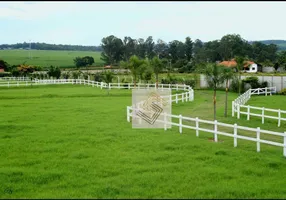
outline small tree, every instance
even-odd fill
[[[111,84],[114,77],[114,75],[111,71],[107,70],[109,71],[105,71],[103,74],[103,78],[102,76],[103,80],[107,83],[108,86],[110,82]],[[107,87],[108,93],[109,96],[109,87]]]
[[[145,80],[148,85],[148,82],[152,79],[153,71],[151,67],[149,65],[145,70],[143,74],[143,80]]]
[[[153,58],[150,63],[152,68],[153,68],[153,70],[155,74],[156,84],[156,88],[158,88],[158,85],[159,73],[161,73],[164,68],[164,66],[162,60],[157,57],[153,57]]]
[[[126,68],[130,70],[133,78],[134,86],[135,88],[136,86],[136,82],[138,78],[139,74],[140,76],[140,71],[144,65],[147,65],[146,60],[139,59],[136,55],[132,55],[134,56],[131,56],[128,62],[121,61],[120,64],[121,67]]]
[[[59,79],[61,75],[61,71],[59,67],[50,66],[50,67],[48,71],[49,72],[47,72],[50,77],[54,77],[58,79]]]
[[[245,59],[243,57],[239,56],[238,55],[235,59],[236,63],[237,63],[236,68],[239,76],[238,81],[238,90],[240,96],[241,93],[241,72],[243,69],[245,63]]]
[[[231,68],[223,67],[223,76],[222,80],[223,78],[226,82],[226,89],[225,104],[225,109],[224,116],[227,117],[228,103],[228,98],[229,84],[229,80],[230,80],[234,77],[234,73],[232,69]]]
[[[216,94],[217,88],[220,84],[224,82],[223,69],[222,67],[217,65],[218,64],[212,63],[211,64],[207,64],[206,69],[205,67],[204,74],[205,74],[208,81],[211,85],[213,88],[214,92],[213,96],[214,114],[214,120],[216,120]]]

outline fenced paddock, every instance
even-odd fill
[[[273,109],[269,108],[246,105],[245,105],[252,95],[266,95],[264,96],[272,95],[272,93],[276,93],[276,87],[271,87],[267,88],[264,88],[250,89],[245,92],[232,102],[232,116],[234,117],[236,113],[237,119],[240,119],[241,114],[247,116],[247,120],[251,120],[251,116],[256,117],[260,117],[261,119],[262,124],[264,124],[266,118],[267,119],[272,119],[277,120],[279,128],[281,125],[281,121],[286,121],[286,112],[285,110],[277,109]]]
[[[164,130],[167,130],[167,124],[178,127],[179,133],[182,134],[183,132],[183,128],[194,130],[197,137],[199,137],[200,131],[209,133],[213,134],[214,141],[218,143],[218,135],[220,135],[233,138],[233,143],[234,147],[238,147],[238,139],[246,140],[249,141],[256,142],[256,148],[257,152],[260,152],[260,144],[266,144],[281,147],[283,148],[283,156],[286,157],[286,132],[282,133],[260,129],[260,127],[255,128],[251,128],[243,126],[240,126],[236,124],[230,124],[218,122],[217,120],[213,121],[205,120],[197,118],[193,118],[187,117],[180,115],[171,115],[164,113],[165,116],[171,118],[171,122],[159,120],[157,121],[164,124]],[[127,121],[130,122],[133,116],[137,117],[138,116],[131,114],[136,110],[130,106],[127,106]],[[184,122],[192,122],[195,124],[191,125],[190,123],[182,123]],[[246,131],[248,134],[241,134]],[[205,126],[210,124],[212,128],[209,126]],[[254,135],[256,137],[250,137]],[[221,127],[220,129],[217,127]],[[228,131],[226,131],[227,127]],[[230,129],[233,131],[229,131]]]
[[[12,87],[29,86],[33,85],[37,86],[39,85],[62,84],[80,84],[95,87],[99,87],[102,89],[135,89],[133,88],[140,89],[147,89],[156,88],[156,84],[148,84],[136,83],[136,87],[135,88],[134,83],[110,83],[108,84],[104,82],[100,82],[82,79],[46,79],[40,80],[42,79],[36,79],[28,81],[24,78],[22,79],[18,79],[14,77],[8,77],[10,78],[4,81],[6,82],[0,82],[0,87],[8,87],[8,88]],[[181,101],[183,102],[192,101],[194,100],[194,91],[189,85],[183,84],[158,84],[158,89],[169,89],[179,91],[183,91],[182,93],[178,94],[179,93],[169,96],[171,97],[164,97],[168,99],[171,98],[173,102],[177,103]]]

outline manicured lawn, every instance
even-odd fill
[[[286,198],[285,182],[286,178],[286,161],[282,154],[282,148],[265,145],[261,145],[261,153],[256,153],[256,142],[238,141],[238,147],[234,149],[232,139],[219,136],[221,142],[215,143],[211,141],[213,134],[200,132],[200,137],[195,137],[195,131],[183,129],[183,134],[178,134],[178,126],[166,131],[159,129],[132,129],[132,124],[126,121],[126,106],[131,104],[131,90],[111,90],[109,97],[106,90],[80,85],[52,85],[15,88],[0,88],[0,198],[7,198]],[[201,90],[195,92],[195,101],[174,104],[172,109],[175,114],[213,120],[212,101],[212,91]],[[268,122],[262,125],[260,120],[247,121],[244,117],[239,121],[235,118],[231,118],[231,100],[236,98],[238,94],[230,93],[229,98],[229,118],[223,118],[224,92],[218,92],[218,120],[231,123],[267,129],[283,132],[286,128],[285,123],[278,129],[276,124]],[[273,97],[261,98],[261,104],[267,105]],[[254,97],[251,103],[255,104]]]

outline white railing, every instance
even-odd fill
[[[31,81],[22,81],[14,82],[16,81],[3,83],[0,82],[0,87],[14,87],[25,86],[38,85],[59,84],[81,84],[90,86],[95,87],[100,87],[102,90],[103,88],[110,89],[135,89],[133,88],[142,89],[155,88],[157,84],[148,84],[136,83],[136,87],[134,87],[134,83],[112,83],[106,84],[108,83],[81,79],[45,79],[43,80],[39,79],[35,79]],[[181,84],[158,84],[158,88],[164,90],[162,89],[183,90],[184,92],[166,97],[167,99],[171,98],[171,101],[174,102],[178,103],[180,101],[185,102],[194,100],[194,91],[189,85]]]
[[[278,127],[280,127],[281,123],[281,121],[286,121],[286,118],[282,116],[282,114],[286,114],[286,111],[278,109],[273,109],[261,107],[257,107],[248,105],[245,105],[247,101],[251,98],[251,95],[260,95],[262,94],[266,96],[268,95],[272,95],[272,93],[276,93],[276,87],[267,87],[269,88],[264,88],[250,89],[245,92],[232,102],[232,116],[234,117],[236,112],[237,116],[237,119],[240,119],[240,115],[243,114],[247,116],[247,120],[250,120],[250,116],[261,117],[262,121],[262,124],[264,124],[265,118],[278,120]],[[274,113],[272,114],[274,115],[267,115],[266,116],[265,111]],[[259,111],[262,113],[261,114],[252,112],[250,111]],[[246,111],[240,110],[244,108],[246,109]]]
[[[167,124],[173,125],[179,127],[179,133],[183,134],[182,133],[184,128],[195,130],[197,138],[199,135],[200,131],[211,133],[213,134],[214,140],[216,143],[218,140],[218,135],[221,135],[233,138],[234,147],[237,147],[237,139],[252,141],[256,142],[257,152],[260,152],[260,144],[267,144],[280,147],[283,147],[283,156],[286,157],[286,132],[282,133],[265,130],[260,129],[260,127],[255,128],[251,128],[237,125],[238,124],[229,124],[218,122],[217,120],[213,121],[204,120],[196,118],[185,117],[181,115],[173,115],[165,114],[166,116],[171,118],[171,123],[166,120],[156,120],[164,124],[164,129],[167,130]],[[278,136],[283,138],[283,143],[261,139],[261,134],[266,134],[274,136]],[[127,121],[130,122],[131,117],[139,117],[135,115],[131,112],[135,110],[131,106],[127,106]],[[250,132],[254,132],[255,137],[251,137],[242,135],[239,135],[239,131],[245,131]],[[220,131],[218,126],[226,127],[234,130],[229,132]],[[195,126],[183,124],[183,120],[191,122],[195,122]],[[203,128],[199,126],[203,124],[213,125],[213,128]],[[179,123],[172,122],[172,118],[179,119]]]
[[[8,81],[14,81],[12,80],[17,81],[28,81],[32,79],[28,77],[0,77],[0,82],[1,80]]]

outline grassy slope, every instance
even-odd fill
[[[33,50],[31,51],[32,59],[29,59],[29,51],[27,50],[0,50],[0,59],[2,59],[12,65],[22,64],[26,61],[27,64],[38,65],[45,67],[50,67],[48,66],[53,65],[61,67],[74,67],[73,59],[76,57],[88,56],[92,56],[93,57],[95,62],[94,65],[100,65],[103,63],[100,59],[100,52],[78,51],[64,51],[42,50]]]
[[[93,88],[75,85],[71,86],[56,85],[25,88],[1,89],[0,102],[0,161],[0,198],[202,198],[257,198],[261,197],[286,198],[285,180],[286,165],[285,160],[282,156],[281,148],[265,146],[261,145],[262,153],[255,153],[255,143],[239,141],[237,148],[233,148],[231,140],[225,139],[223,143],[213,143],[205,138],[212,138],[212,134],[202,133],[199,138],[195,137],[194,131],[183,129],[183,135],[178,134],[178,126],[166,131],[160,130],[132,129],[131,124],[126,122],[126,106],[131,104],[131,92],[127,90],[112,90],[110,96],[106,96],[106,91]],[[195,91],[195,102],[181,103],[173,106],[173,113],[212,119],[211,91]],[[219,92],[218,99],[218,118],[225,121],[236,122],[232,118],[225,120],[222,113],[223,92]],[[255,121],[248,122],[242,119],[238,123],[254,126],[260,125],[260,121]],[[237,94],[230,94],[230,100],[235,98]],[[275,125],[270,125],[274,130],[281,130],[285,128],[277,129]]]

